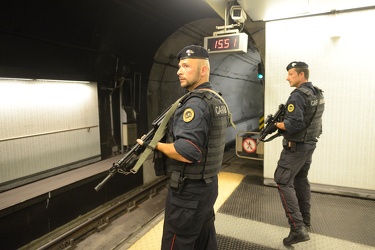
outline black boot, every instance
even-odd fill
[[[310,217],[304,217],[303,220],[304,223],[308,232],[312,231],[311,230],[311,226]]]
[[[285,246],[289,246],[293,244],[310,240],[307,230],[304,225],[291,230],[288,236],[288,237],[283,239],[283,242]]]

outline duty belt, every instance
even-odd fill
[[[186,178],[184,181],[186,182],[184,183],[195,183],[200,182],[211,183],[213,178],[211,177],[203,179],[190,179]]]
[[[292,150],[290,151],[295,151],[296,149],[297,144],[300,144],[297,142],[290,141],[284,138],[282,141],[283,145],[284,148],[288,148]]]
[[[173,171],[171,175],[170,182],[169,186],[176,191],[180,191],[184,183],[193,183],[204,182],[207,184],[211,183],[213,179],[213,177],[211,177],[203,179],[190,179],[181,176],[181,172],[175,171]]]

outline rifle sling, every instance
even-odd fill
[[[183,96],[176,101],[171,107],[166,114],[162,122],[155,133],[155,134],[152,140],[149,145],[144,151],[139,158],[137,162],[133,168],[129,171],[135,174],[139,169],[152,151],[155,149],[156,144],[162,139],[166,132],[166,128],[169,121],[172,115],[173,115],[179,104],[184,98],[191,94],[191,92],[188,92]],[[219,97],[226,106],[228,110],[228,114],[230,119],[230,122],[233,128],[236,128],[235,124],[233,123],[232,116],[226,103],[222,97],[216,92],[210,89],[200,89],[198,90],[208,91],[214,94]]]
[[[169,121],[171,117],[174,113],[178,106],[181,100],[186,97],[189,93],[187,93],[175,102],[167,112],[162,122],[159,126],[149,145],[140,156],[135,166],[129,171],[135,174],[139,169],[150,154],[153,150],[158,142],[162,139],[166,132],[166,128]]]
[[[310,121],[306,128],[308,128],[311,124],[314,118],[318,108],[321,98],[321,94],[318,89],[317,93],[318,97],[318,103],[316,108],[315,109],[313,116]],[[268,142],[274,139],[279,136],[281,136],[281,135],[278,131],[278,133],[272,136],[266,140],[262,141],[264,142]]]

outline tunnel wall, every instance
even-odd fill
[[[257,67],[260,60],[260,56],[258,51],[249,49],[247,53],[234,54],[236,53],[210,54],[210,62],[211,70],[210,81],[215,89],[223,94],[235,121],[241,129],[248,130],[258,129],[259,119],[263,113],[263,99],[264,87],[263,82],[257,78]],[[184,26],[169,37],[159,49],[155,56],[155,62],[151,70],[148,86],[148,101],[149,119],[153,120],[165,109],[186,92],[180,86],[177,74],[177,69],[178,62],[176,58],[177,53],[184,47],[191,44],[203,45],[203,40],[204,36],[211,36],[217,25],[222,25],[223,20],[214,18],[195,21]],[[230,132],[227,141],[234,140],[233,133]]]
[[[97,83],[55,80],[9,79],[0,79],[0,103],[1,107],[0,114],[0,151],[2,155],[0,162],[0,191],[6,190],[10,188],[66,171],[100,160],[100,146]]]

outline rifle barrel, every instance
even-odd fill
[[[120,168],[125,164],[129,164],[129,161],[131,164],[133,160],[134,162],[133,156],[139,154],[137,152],[141,146],[137,143],[135,143],[127,153],[110,168],[109,173],[105,179],[95,187],[95,191],[99,191],[105,183],[115,175]],[[166,114],[172,106],[172,105],[166,109],[159,117],[155,119],[152,123],[153,128],[142,138],[143,141],[152,140],[153,137],[158,127],[159,127],[166,115]],[[135,167],[133,166],[129,166],[130,168]],[[129,169],[130,172],[133,169]],[[128,170],[126,167],[125,165],[125,169]]]
[[[105,179],[101,180],[103,181],[99,183],[94,189],[97,191],[99,191],[104,185],[107,181],[113,177],[115,173],[114,172],[110,172]]]

